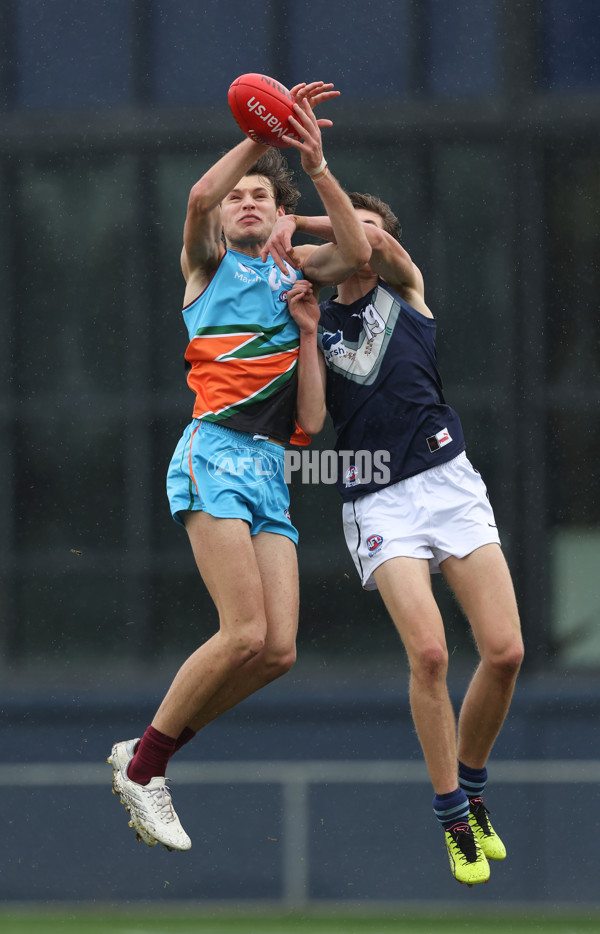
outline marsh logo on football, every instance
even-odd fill
[[[381,550],[383,543],[383,537],[378,534],[373,534],[366,539],[366,543],[368,551],[369,557],[373,557],[375,555]]]
[[[233,480],[243,485],[254,486],[270,481],[276,476],[280,468],[278,459],[261,450],[247,447],[238,447],[225,451],[208,464],[207,470],[213,478],[224,484],[231,484]]]

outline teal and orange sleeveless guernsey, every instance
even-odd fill
[[[299,348],[299,331],[287,308],[286,294],[300,274],[289,266],[287,275],[283,274],[270,258],[267,262],[228,249],[212,279],[200,296],[182,309],[189,336],[189,343],[185,356],[188,373],[188,384],[196,396],[193,417],[220,424],[239,431],[264,435],[285,443],[305,445],[311,440],[296,424],[297,365]]]

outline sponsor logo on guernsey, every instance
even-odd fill
[[[322,344],[325,361],[329,365],[331,361],[337,358],[351,356],[355,356],[355,354],[349,351],[343,343],[343,333],[339,330],[334,333],[328,332],[323,332]]]
[[[379,534],[373,534],[366,539],[366,543],[369,557],[372,557],[378,553],[381,549],[383,545],[383,537]]]
[[[447,428],[445,428],[426,439],[430,452],[433,453],[451,442],[452,438]]]
[[[248,447],[237,447],[226,450],[208,463],[207,468],[209,473],[215,480],[228,485],[234,481],[245,486],[256,486],[274,479],[280,468],[278,459],[259,449]]]
[[[260,277],[254,269],[238,261],[238,266],[240,271],[236,271],[233,278],[241,280],[244,284],[252,284],[261,281]]]

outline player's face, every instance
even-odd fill
[[[221,205],[223,230],[228,245],[235,249],[255,250],[266,242],[278,216],[284,213],[284,207],[277,208],[272,185],[269,179],[258,175],[252,175],[243,177],[223,201]]]

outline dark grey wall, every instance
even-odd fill
[[[299,681],[272,686],[198,735],[172,762],[174,802],[194,844],[189,854],[170,853],[136,844],[124,810],[110,791],[111,768],[103,763],[114,740],[136,736],[153,714],[154,698],[139,692],[104,696],[66,693],[43,698],[2,699],[5,760],[1,768],[5,856],[0,884],[2,902],[79,900],[122,903],[134,901],[223,900],[229,903],[271,901],[289,905],[322,901],[392,901],[425,900],[429,903],[530,903],[582,905],[598,903],[595,850],[600,767],[594,738],[600,711],[600,698],[583,687],[566,691],[559,683],[522,683],[489,764],[488,805],[510,853],[506,861],[492,864],[491,883],[468,890],[451,879],[442,836],[431,811],[432,795],[412,728],[403,684],[388,682],[375,687],[339,682],[308,692]],[[551,858],[560,840],[560,859]]]

